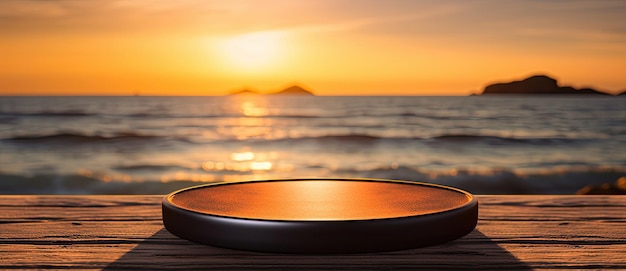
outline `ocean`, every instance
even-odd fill
[[[444,184],[464,189],[476,194],[572,194],[586,185],[612,183],[626,174],[626,99],[618,97],[575,96],[374,97],[286,96],[163,97],[0,97],[0,194],[165,194],[180,188],[204,183],[265,179],[302,178],[384,178]]]

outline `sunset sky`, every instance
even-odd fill
[[[221,95],[245,88],[267,92],[298,83],[320,95],[464,95],[480,91],[488,83],[518,79],[540,73],[555,77],[563,84],[579,87],[589,86],[609,92],[626,91],[626,0],[476,0],[472,1],[402,0],[266,0],[262,1],[218,0],[142,1],[120,0],[1,0],[0,5],[0,95],[210,95]]]

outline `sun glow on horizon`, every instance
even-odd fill
[[[591,87],[613,93],[626,92],[626,80],[622,71],[626,70],[626,20],[621,19],[626,11],[626,2],[570,0],[577,3],[522,0],[514,3],[494,0],[480,1],[358,1],[286,1],[282,0],[252,1],[183,0],[179,1],[42,1],[0,1],[0,53],[0,95],[224,95],[243,89],[274,90],[288,82],[297,82],[308,85],[316,95],[467,95],[480,92],[486,84],[538,74],[552,75],[564,84],[580,87]],[[492,16],[479,16],[486,10],[494,10]]]
[[[284,53],[287,49],[284,41],[285,33],[276,31],[271,32],[256,32],[223,38],[223,39],[216,41],[214,49],[221,62],[233,71],[240,72],[254,72],[267,71],[276,69],[280,62],[284,60]]]

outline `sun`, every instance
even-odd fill
[[[217,54],[227,66],[240,71],[254,71],[271,69],[277,66],[282,57],[284,52],[283,35],[281,32],[255,32],[241,35],[224,38],[217,43]]]

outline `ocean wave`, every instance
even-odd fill
[[[587,186],[614,182],[620,178],[626,176],[626,168],[622,167],[605,168],[601,167],[574,168],[568,169],[556,169],[528,174],[505,169],[496,169],[489,171],[451,170],[446,172],[440,171],[429,171],[403,166],[385,167],[365,170],[353,169],[334,170],[331,174],[340,178],[369,178],[402,180],[440,184],[459,188],[475,194],[573,194]],[[193,178],[194,174],[188,174],[189,179],[181,178],[169,181],[155,180],[112,180],[95,175],[86,175],[72,174],[66,175],[44,174],[28,176],[4,173],[0,175],[0,190],[4,194],[166,194],[181,188],[207,183]],[[219,174],[205,174],[206,179],[210,182],[221,182],[228,181],[227,175]],[[274,176],[279,179],[286,176]],[[268,175],[266,179],[274,179]]]
[[[106,181],[96,177],[77,175],[41,175],[27,176],[7,174],[0,174],[0,191],[4,194],[166,194],[179,189],[201,184],[199,182],[188,180],[183,180],[167,182],[153,181],[136,181],[132,182],[118,181]]]
[[[157,171],[164,171],[187,170],[192,170],[196,168],[178,165],[166,165],[144,164],[136,164],[134,165],[122,165],[114,166],[113,169],[120,171],[132,172],[139,171],[148,171],[152,172]]]
[[[195,144],[216,144],[222,142],[240,142],[244,141],[254,143],[329,143],[370,144],[376,142],[396,143],[419,142],[427,144],[464,144],[507,145],[549,145],[578,144],[593,141],[593,139],[569,138],[552,138],[548,137],[526,138],[506,137],[487,135],[457,134],[446,134],[429,137],[399,137],[382,136],[364,133],[331,134],[316,136],[288,137],[272,139],[250,138],[242,140],[233,138],[227,139],[203,140],[191,137],[179,136],[166,136],[136,133],[132,132],[122,132],[109,135],[91,135],[73,132],[59,132],[50,134],[30,134],[10,136],[0,140],[16,143],[46,143],[85,144],[107,142],[118,142],[139,143],[145,141],[151,141],[163,139]],[[205,128],[212,126],[197,126]]]
[[[460,188],[476,194],[574,194],[579,190],[588,185],[599,185],[613,182],[621,177],[626,176],[626,167],[595,167],[591,166],[562,168],[556,168],[535,172],[520,172],[509,169],[497,169],[478,171],[459,169],[453,169],[445,171],[430,171],[404,166],[395,166],[361,170],[357,169],[339,169],[336,173],[343,176],[356,176],[368,178],[397,179],[441,184]]]
[[[195,115],[191,114],[187,115],[173,114],[167,114],[157,113],[159,114],[151,113],[134,113],[126,115],[114,115],[120,117],[140,118],[163,119],[171,119],[204,118],[208,118],[206,119],[215,118],[224,118],[241,117],[241,115],[224,114],[216,115],[201,115],[203,114]]]
[[[229,139],[218,140],[214,142],[197,142],[203,144],[219,142],[238,142],[261,143],[329,143],[333,142],[354,143],[362,143],[373,142],[373,141],[386,139],[388,140],[393,138],[388,138],[364,134],[333,134],[329,135],[313,136],[289,137],[281,137],[272,139],[268,139],[257,137],[252,137],[244,139],[237,139],[233,138]]]
[[[119,133],[110,136],[94,135],[87,135],[76,133],[53,133],[55,134],[37,135],[25,135],[15,136],[2,139],[7,141],[19,143],[68,143],[66,144],[75,143],[95,143],[102,142],[125,141],[138,141],[158,139],[164,137],[152,135],[145,135],[134,133]]]
[[[544,145],[571,143],[579,143],[585,140],[584,139],[549,137],[526,138],[510,137],[505,137],[489,135],[460,134],[445,134],[430,138],[430,139],[438,142],[451,143],[466,143],[479,142],[489,144],[521,144]]]
[[[261,116],[259,117],[278,118],[286,118],[305,119],[324,118],[340,118],[344,116],[332,115],[290,115],[286,114],[288,115],[271,115]]]
[[[249,116],[242,114],[196,114],[198,115],[190,114],[186,115],[174,114],[137,113],[126,115],[121,115],[121,117],[142,118],[165,119],[174,119],[197,118],[204,118],[208,119],[219,118],[263,118],[286,119],[304,119],[327,118],[337,118],[352,117],[350,116],[318,115],[292,114],[269,114],[265,115]]]
[[[26,112],[0,112],[0,116],[26,117],[85,117],[97,115],[95,114],[78,110],[68,110],[64,111],[48,111]]]
[[[428,137],[393,137],[373,135],[364,133],[349,133],[347,134],[334,134],[315,136],[292,137],[269,140],[249,139],[250,141],[279,142],[311,142],[326,143],[330,142],[361,143],[371,143],[376,141],[385,142],[397,142],[404,143],[407,141],[423,142],[427,144],[475,144],[498,145],[513,145],[517,144],[524,145],[554,145],[565,144],[584,143],[593,139],[569,138],[554,138],[546,137],[528,138],[506,137],[487,135],[461,134],[445,134]]]
[[[3,124],[14,124],[16,122],[17,118],[11,117],[0,117],[0,125]]]
[[[338,141],[361,142],[370,142],[375,140],[386,139],[382,137],[365,134],[339,134],[337,135],[328,135],[316,137],[311,137],[297,138],[300,140],[305,139],[303,140],[310,139],[311,139],[319,141]]]
[[[477,118],[474,116],[468,115],[464,115],[456,114],[458,115],[434,114],[430,114],[426,112],[422,113],[408,112],[374,112],[371,110],[362,110],[358,111],[348,111],[341,115],[335,117],[339,118],[341,117],[345,118],[362,117],[385,118],[417,118],[421,119],[442,120],[463,120]],[[489,117],[481,116],[480,118],[489,120],[502,118],[502,116],[493,116]]]
[[[406,112],[404,113],[380,114],[375,114],[369,115],[367,116],[376,117],[406,117],[426,119],[441,120],[450,120],[461,119],[465,119],[465,117],[454,116],[450,116],[430,115],[424,114],[410,113]]]

